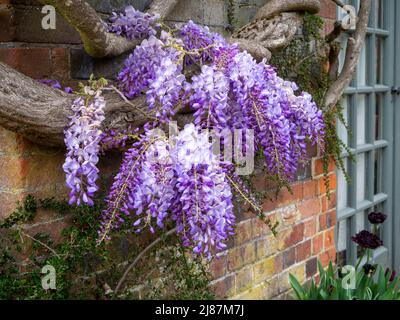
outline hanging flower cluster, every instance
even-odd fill
[[[109,32],[115,33],[120,36],[123,36],[130,40],[143,39],[156,34],[160,26],[158,22],[159,16],[158,14],[143,13],[135,9],[131,6],[127,6],[124,11],[124,13],[116,14],[118,13],[113,13],[109,20],[110,20]]]
[[[150,109],[155,109],[155,116],[162,120],[167,120],[170,116],[174,115],[174,105],[176,105],[180,97],[182,85],[185,79],[182,73],[182,66],[179,62],[182,56],[182,52],[174,48],[170,42],[171,38],[167,33],[162,32],[161,39],[151,36],[143,41],[140,46],[136,47],[132,54],[128,58],[125,62],[125,67],[119,75],[117,79],[120,89],[127,97],[131,99],[145,92],[147,96],[148,105]]]
[[[106,208],[102,214],[99,242],[109,239],[111,231],[127,224],[136,233],[146,228],[153,232],[158,228],[164,228],[167,221],[174,223],[184,245],[193,248],[194,254],[204,254],[209,257],[216,251],[224,249],[229,236],[233,234],[235,220],[232,203],[232,190],[236,191],[257,210],[261,210],[234,172],[235,164],[213,154],[209,134],[200,129],[215,129],[232,131],[236,129],[254,129],[254,142],[242,139],[243,149],[253,146],[264,153],[269,173],[286,180],[292,179],[298,166],[306,157],[306,142],[316,143],[323,147],[324,125],[321,112],[308,93],[299,93],[296,84],[281,79],[273,68],[264,62],[257,63],[248,52],[241,52],[236,44],[230,44],[220,35],[190,21],[177,31],[161,31],[157,37],[157,17],[141,13],[129,6],[122,15],[113,14],[109,30],[130,39],[147,38],[131,53],[117,79],[119,89],[129,100],[141,95],[146,95],[148,106],[158,120],[153,124],[147,124],[141,134],[138,130],[121,133],[111,132],[100,136],[99,125],[103,116],[102,111],[104,103],[96,92],[88,106],[83,98],[76,99],[73,108],[75,114],[66,133],[66,142],[69,150],[64,168],[68,175],[67,182],[71,189],[71,201],[79,203],[80,199],[89,204],[96,189],[95,182],[98,172],[96,168],[99,138],[103,141],[103,150],[115,147],[126,147],[123,162],[106,199]],[[158,124],[169,123],[177,109],[188,105],[194,112],[194,124],[187,125],[178,135],[169,139],[156,130]]]
[[[162,116],[164,120],[174,114],[174,108],[181,99],[195,110],[195,124],[205,128],[223,129],[227,128],[246,129],[251,128],[255,130],[255,143],[256,149],[262,148],[269,171],[283,179],[292,179],[300,162],[306,158],[306,138],[312,143],[318,143],[321,147],[324,133],[324,125],[322,114],[308,93],[295,94],[298,89],[295,83],[285,81],[278,76],[273,68],[264,62],[257,63],[248,52],[240,52],[236,44],[230,44],[221,36],[212,32],[206,27],[200,27],[191,21],[182,28],[176,39],[162,32],[160,40],[152,36],[135,49],[118,79],[122,91],[131,98],[144,91],[147,95],[150,109],[157,105],[157,116]],[[200,74],[192,76],[188,82],[183,75],[183,59],[188,64],[193,63],[202,64]]]
[[[68,150],[63,168],[66,174],[66,184],[71,189],[70,194],[70,204],[81,204],[81,202],[93,205],[92,197],[98,189],[96,182],[99,170],[96,166],[99,160],[98,155],[100,148],[99,144],[102,132],[99,127],[104,119],[104,112],[105,102],[100,90],[95,91],[88,87],[84,87],[84,95],[76,99],[72,106],[73,115],[71,116],[69,125],[65,132],[65,143]]]
[[[140,141],[136,142],[126,153],[120,171],[115,178],[111,191],[106,200],[107,208],[103,213],[102,227],[99,233],[99,242],[109,238],[109,234],[112,229],[117,229],[134,212],[136,219],[132,226],[136,232],[148,227],[153,234],[156,227],[163,228],[166,220],[175,221],[177,226],[177,233],[180,234],[184,245],[192,247],[195,254],[204,253],[210,257],[214,247],[218,250],[225,248],[228,236],[232,234],[235,218],[232,211],[232,195],[226,172],[220,165],[219,159],[212,151],[212,145],[209,141],[209,136],[206,131],[199,133],[197,128],[192,124],[188,124],[179,134],[170,141],[163,135],[151,130],[142,135]]]

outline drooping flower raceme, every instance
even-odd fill
[[[187,85],[185,89],[189,93],[189,102],[194,110],[197,110],[194,114],[195,119],[194,122],[196,125],[200,125],[205,128],[210,128],[223,129],[226,125],[229,111],[227,111],[228,103],[229,83],[224,74],[214,68],[204,65],[202,68],[200,75],[196,75],[192,77],[192,83]]]
[[[143,135],[140,142],[135,143],[134,147],[128,150],[120,170],[114,181],[111,191],[106,200],[107,208],[103,213],[102,227],[99,233],[99,242],[108,239],[111,230],[119,228],[121,224],[127,220],[127,216],[135,219],[131,227],[138,232],[147,227],[151,232],[155,232],[155,226],[163,228],[166,220],[175,221],[184,245],[193,247],[195,254],[203,253],[210,257],[213,251],[225,248],[225,243],[229,235],[233,234],[233,229],[235,218],[232,212],[232,193],[224,170],[220,165],[218,157],[212,153],[212,145],[209,141],[208,132],[198,133],[198,129],[191,123],[176,137],[170,141],[163,136],[150,131]]]
[[[146,93],[149,109],[154,109],[156,117],[162,120],[167,120],[170,116],[174,114],[174,107],[178,102],[185,77],[182,73],[182,64],[180,61],[183,53],[174,48],[174,44],[170,43],[171,39],[164,31],[161,36],[161,40],[151,36],[143,41],[140,46],[137,46],[134,51],[125,62],[125,67],[118,76],[117,80],[121,90],[127,97],[131,99],[142,93]]]
[[[143,13],[135,9],[131,6],[127,6],[124,11],[125,12],[119,14],[113,13],[109,20],[110,20],[111,24],[108,28],[109,32],[115,33],[120,36],[125,36],[128,40],[142,39],[146,38],[152,35],[156,35],[159,27],[159,15],[157,14]]]
[[[233,213],[232,194],[226,173],[220,165],[219,158],[213,154],[212,149],[207,132],[198,133],[198,129],[192,124],[186,126],[182,132],[177,136],[174,157],[176,162],[177,184],[179,199],[173,209],[173,218],[177,224],[177,231],[181,234],[184,245],[194,246],[194,253],[204,253],[210,258],[214,246],[218,251],[227,247],[225,243],[229,236],[233,234],[233,227],[235,223],[235,217]]]
[[[96,182],[99,170],[96,166],[98,162],[99,144],[102,132],[99,127],[104,119],[104,112],[105,102],[100,90],[94,91],[88,87],[85,87],[84,92],[85,95],[80,97],[75,100],[72,106],[73,115],[71,116],[69,125],[65,132],[65,143],[67,147],[67,154],[63,168],[66,174],[66,180],[67,186],[71,189],[70,194],[70,204],[81,204],[82,202],[91,205],[93,204],[92,196],[98,189]]]
[[[136,233],[146,228],[153,232],[173,222],[184,245],[193,248],[194,254],[204,254],[209,257],[217,250],[223,250],[236,222],[232,208],[232,186],[240,195],[246,189],[238,176],[234,175],[234,163],[224,163],[221,158],[213,154],[208,134],[199,129],[215,129],[232,131],[236,129],[254,129],[254,141],[241,140],[243,152],[252,147],[263,152],[269,173],[286,180],[293,179],[298,166],[306,159],[306,143],[310,142],[323,147],[324,124],[322,114],[308,93],[299,92],[295,83],[284,80],[278,76],[274,68],[264,62],[256,62],[248,52],[240,52],[238,45],[229,43],[220,35],[190,21],[182,27],[178,33],[160,31],[160,37],[156,38],[157,18],[128,8],[123,14],[113,16],[110,30],[129,39],[147,37],[130,55],[117,79],[119,88],[129,100],[141,95],[145,95],[149,110],[158,118],[154,123],[145,125],[142,134],[137,131],[127,139],[114,132],[101,136],[105,149],[112,147],[126,147],[133,140],[131,147],[125,152],[122,164],[105,201],[106,207],[102,214],[99,242],[109,239],[111,231],[125,225]],[[81,98],[76,100],[73,107],[75,115],[66,134],[66,141],[69,151],[64,169],[67,173],[67,182],[71,189],[71,202],[91,202],[91,197],[96,190],[98,141],[97,137],[99,125],[103,116],[99,110],[86,115],[85,99]],[[194,124],[187,125],[176,137],[168,139],[153,130],[158,124],[170,121],[177,108],[188,105],[194,112]],[[243,195],[257,212],[261,211],[254,197]],[[98,96],[88,105],[94,108],[103,104]]]

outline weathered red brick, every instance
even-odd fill
[[[296,260],[296,249],[293,247],[292,247],[283,252],[283,269],[287,269],[288,268],[294,264]]]
[[[285,240],[285,246],[288,247],[286,248],[291,247],[298,243],[302,241],[304,237],[304,223],[300,223],[292,227],[292,229],[289,235]]]
[[[317,272],[317,258],[315,257],[312,258],[306,261],[306,277],[313,277]]]
[[[236,228],[236,232],[234,241],[235,245],[240,245],[252,239],[252,219],[248,219],[239,223]]]
[[[53,77],[57,78],[58,79],[69,79],[70,77],[70,64],[69,57],[70,57],[68,48],[52,48],[51,50],[52,68],[51,72]]]
[[[301,183],[298,183],[291,185],[291,190],[285,189],[281,190],[278,195],[276,201],[280,206],[289,203],[296,201],[297,201],[303,198],[303,184]]]
[[[305,238],[307,238],[313,236],[316,232],[316,225],[317,227],[316,219],[317,218],[313,217],[309,219],[305,221],[304,220],[304,225],[305,229],[304,230],[304,234]]]
[[[318,230],[321,231],[325,230],[326,228],[327,230],[327,215],[328,214],[325,213],[321,214],[318,218],[319,222],[319,226]]]
[[[240,270],[239,271],[236,275],[235,283],[236,285],[236,293],[239,293],[251,287],[253,283],[253,269],[251,265]]]
[[[327,249],[335,245],[334,238],[334,227],[329,229],[324,232],[324,248]]]
[[[5,62],[13,68],[28,76],[38,79],[49,77],[51,74],[51,62],[50,49],[48,48],[18,47],[16,48],[0,48],[0,61]]]
[[[242,266],[241,256],[240,249],[239,247],[234,247],[228,251],[227,258],[227,263],[228,271],[232,271],[236,270]]]
[[[331,248],[328,250],[324,251],[320,253],[318,257],[321,264],[324,268],[328,266],[329,264],[329,262],[335,263],[336,259],[336,253],[335,248]]]
[[[256,258],[256,243],[254,242],[250,242],[241,247],[240,248],[240,254],[241,264],[244,265],[249,264],[254,262]]]
[[[305,260],[311,256],[311,240],[307,240],[301,243],[296,246],[296,262],[299,262]]]
[[[320,252],[323,248],[323,233],[319,233],[321,234],[317,234],[312,240],[312,254],[314,255]]]
[[[0,27],[1,25],[0,32],[0,42],[8,42],[13,40],[15,35],[14,14],[14,10],[12,6],[5,3],[0,2]]]
[[[328,175],[329,180],[329,189],[332,193],[333,192],[336,190],[336,174],[333,173]],[[327,190],[325,179],[326,178],[322,176],[319,180],[319,194],[325,194]]]
[[[21,191],[17,191],[13,192],[9,191],[1,191],[0,194],[0,220],[5,218],[7,217],[15,210],[17,201],[21,201],[24,198],[25,194]]]
[[[256,217],[251,220],[252,222],[253,237],[256,238],[270,234],[271,232],[270,228],[267,225],[264,221],[257,217]]]
[[[307,199],[316,196],[318,192],[318,185],[316,180],[308,180],[304,182],[303,187],[303,199]]]
[[[211,285],[211,287],[213,290],[216,296],[216,298],[218,298],[222,299],[227,297],[230,295],[234,294],[235,288],[235,276],[233,275],[228,275],[222,279],[218,280]]]
[[[227,266],[227,255],[221,255],[213,259],[210,265],[210,271],[213,278],[214,279],[220,278],[226,274]]]
[[[298,204],[298,207],[300,211],[302,218],[305,218],[313,216],[319,213],[320,213],[321,209],[320,200],[317,198],[313,198],[311,199],[305,200]]]
[[[319,176],[323,174],[324,173],[323,166],[323,158],[319,157],[320,158],[313,158],[312,161],[312,175],[314,178]],[[328,167],[328,172],[333,172],[335,169],[335,163],[333,159],[333,158],[329,160]]]

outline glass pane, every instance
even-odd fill
[[[382,165],[383,165],[382,158],[382,151],[383,150],[379,149],[374,151],[374,194],[377,194],[383,192],[382,187],[382,174],[383,170]]]
[[[340,252],[346,250],[347,232],[347,220],[340,220],[337,227],[338,232],[337,241],[337,251]]]
[[[375,140],[379,140],[383,138],[382,131],[382,122],[383,116],[382,118],[383,106],[383,95],[381,94],[377,94],[376,97],[375,119]]]
[[[346,208],[348,205],[348,186],[346,181],[345,176],[342,170],[338,170],[337,175],[337,186],[338,190],[337,199],[337,210],[341,210]],[[348,169],[348,161],[346,158],[344,161],[345,170],[347,171]]]
[[[365,144],[366,142],[366,124],[365,126],[366,118],[366,96],[364,95],[357,95],[356,100],[356,106],[357,110],[356,114],[357,118],[357,135],[356,137],[357,145]]]
[[[357,82],[358,86],[365,86],[367,83],[366,78],[367,80],[367,72],[368,66],[366,62],[367,62],[367,57],[366,52],[367,50],[365,45],[364,45],[360,54],[359,62],[357,68]]]
[[[367,35],[366,38],[364,46],[365,54],[365,59],[366,69],[365,73],[366,81],[368,85],[373,85],[373,80],[371,72],[371,67],[369,66],[373,65],[372,57],[371,53],[374,47],[373,40],[371,36],[372,35]]]
[[[376,59],[375,63],[376,81],[377,84],[381,84],[383,81],[382,71],[382,67],[383,47],[383,39],[379,37],[377,37],[376,40],[375,51],[376,49]]]
[[[347,145],[348,143],[348,133],[346,128],[344,124],[339,120],[338,123],[338,134],[341,140]],[[341,103],[341,105],[343,109],[343,114],[345,122],[347,126],[349,125],[348,116],[348,109],[349,101],[350,97],[346,95],[342,100]]]
[[[358,204],[365,199],[365,165],[366,163],[365,158],[366,160],[365,154],[360,154],[356,156],[356,161],[357,161],[356,165],[357,169],[357,185],[356,196],[357,204]]]
[[[363,211],[361,212],[360,212],[355,215],[356,227],[356,233],[357,233],[365,229],[365,212]]]
[[[383,29],[385,28],[384,13],[384,9],[386,4],[385,2],[387,1],[383,0],[375,0],[376,10],[377,27]]]

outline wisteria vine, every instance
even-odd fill
[[[153,233],[158,228],[165,228],[166,222],[174,223],[184,245],[192,248],[194,254],[203,254],[210,258],[216,251],[225,249],[228,238],[233,234],[235,222],[232,203],[233,191],[239,191],[250,203],[252,198],[240,190],[240,178],[233,173],[235,164],[214,153],[209,134],[203,129],[223,130],[254,129],[254,143],[243,142],[246,148],[252,145],[263,152],[269,173],[285,180],[292,180],[298,167],[306,158],[306,143],[312,143],[324,147],[324,125],[322,113],[308,93],[298,91],[297,84],[280,79],[274,68],[262,61],[257,63],[249,53],[240,51],[238,45],[229,43],[220,35],[190,21],[181,28],[171,29],[160,22],[158,16],[139,12],[129,5],[122,14],[113,14],[110,20],[109,31],[131,39],[143,39],[126,60],[124,67],[117,77],[118,88],[129,100],[141,95],[146,95],[149,111],[153,112],[160,125],[170,122],[177,111],[186,106],[194,111],[194,123],[187,125],[176,136],[167,138],[157,130],[157,123],[148,124],[142,131],[102,133],[99,128],[103,118],[104,101],[100,95],[100,90],[93,92],[87,90],[86,95],[77,99],[73,106],[74,114],[64,136],[68,151],[64,169],[67,174],[67,184],[71,189],[70,199],[72,203],[91,203],[96,187],[99,141],[103,142],[103,150],[115,147],[125,147],[124,159],[107,197],[99,232],[99,243],[109,239],[112,231],[127,223],[135,233],[147,228]]]

